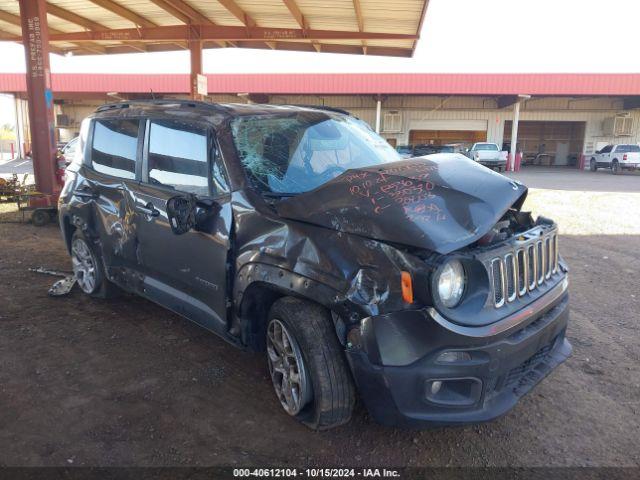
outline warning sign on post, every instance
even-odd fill
[[[197,93],[204,96],[208,95],[208,85],[207,78],[205,75],[199,74],[197,76]]]

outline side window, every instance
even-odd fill
[[[601,151],[601,153],[607,153],[611,152],[612,148],[613,148],[612,145],[606,145]]]
[[[98,172],[126,179],[135,179],[135,171],[140,120],[95,120],[91,153],[92,168]]]
[[[174,189],[199,195],[208,195],[209,191],[208,184],[207,152],[208,148],[207,135],[207,130],[203,127],[175,120],[152,120],[150,124],[148,155],[148,183],[163,185]]]

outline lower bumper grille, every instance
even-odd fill
[[[534,369],[540,362],[544,360],[552,349],[556,342],[556,338],[553,341],[539,350],[533,355],[518,366],[510,370],[506,375],[502,384],[503,388],[514,385],[530,371]]]

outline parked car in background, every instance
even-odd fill
[[[590,159],[590,169],[593,173],[599,168],[609,168],[613,174],[617,174],[623,170],[629,170],[640,169],[640,146],[636,144],[610,144],[595,152]]]
[[[399,153],[402,158],[410,158],[414,156],[413,154],[414,148],[412,145],[405,145],[401,146],[397,146],[395,150]]]
[[[413,147],[413,155],[414,157],[434,154],[439,153],[464,153],[464,148],[462,144],[447,144],[443,145],[435,144],[420,144]]]
[[[64,145],[60,150],[61,155],[64,157],[65,163],[68,165],[73,159],[75,155],[79,137],[75,137]]]
[[[213,104],[192,101],[162,100],[104,105],[82,122],[78,153],[69,167],[59,202],[60,226],[78,284],[87,295],[106,297],[117,292],[116,285],[184,316],[240,348],[264,352],[275,393],[285,412],[313,429],[327,429],[349,421],[358,393],[373,417],[381,423],[416,427],[484,422],[504,414],[572,352],[565,335],[568,319],[568,269],[558,252],[558,227],[553,221],[521,210],[528,191],[521,183],[493,173],[458,154],[440,154],[405,160],[364,122],[349,115],[323,109],[291,106]]]
[[[440,151],[437,153],[457,153],[464,154],[465,150],[464,145],[459,143],[451,143],[453,144],[448,144],[440,146]]]
[[[473,144],[473,146],[466,153],[469,158],[489,168],[496,169],[501,172],[506,169],[507,156],[507,152],[500,150],[497,144],[488,142],[478,142]]]

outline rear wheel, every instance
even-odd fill
[[[312,429],[321,430],[327,429],[349,422],[355,401],[355,390],[342,348],[336,336],[334,326],[329,312],[321,306],[291,297],[285,297],[275,302],[270,311],[266,336],[267,356],[270,374],[277,397],[285,411]]]
[[[597,169],[597,164],[595,159],[593,157],[590,161],[590,170],[591,172],[595,172]]]
[[[620,169],[618,160],[614,159],[612,163],[611,168],[612,174],[616,175],[620,173]]]
[[[94,245],[84,236],[80,230],[76,230],[72,236],[71,245],[71,256],[73,271],[77,282],[83,292],[96,297],[105,298],[113,296],[116,292],[116,287],[106,279],[102,260]]]

